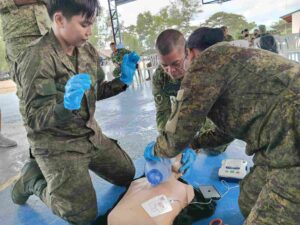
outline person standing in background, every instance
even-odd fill
[[[123,44],[118,44],[116,47],[116,45],[113,41],[110,45],[112,52],[111,58],[113,63],[114,63],[115,67],[114,72],[113,70],[113,75],[115,78],[119,76],[120,76],[121,70],[120,66],[121,66],[123,58],[125,54],[129,54],[130,52],[130,51],[124,48]]]
[[[0,0],[0,14],[2,22],[3,38],[5,42],[6,50],[6,58],[9,65],[11,72],[15,61],[20,52],[30,43],[43,35],[50,29],[51,23],[50,19],[48,16],[46,5],[46,2],[42,0]],[[5,148],[10,147],[14,147],[18,144],[16,142],[4,137],[0,132],[0,147]],[[20,110],[21,115],[24,107],[21,101],[20,103]],[[0,125],[1,123],[1,111],[0,113]]]

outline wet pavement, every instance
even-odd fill
[[[133,160],[142,156],[144,147],[147,143],[155,139],[157,135],[155,120],[155,108],[151,90],[151,82],[148,81],[127,89],[127,91],[108,99],[97,102],[97,108],[95,116],[105,134],[110,137],[118,140],[120,144],[130,156]],[[0,149],[0,190],[5,188],[10,182],[12,177],[16,176],[28,157],[28,144],[25,129],[22,122],[18,107],[18,99],[14,93],[9,93],[5,94],[0,94],[0,106],[2,113],[2,133],[6,136],[18,142],[18,147],[9,149]]]

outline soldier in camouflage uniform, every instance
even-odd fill
[[[156,156],[173,157],[182,152],[184,148],[190,144],[195,134],[203,124],[207,115],[223,132],[230,134],[234,137],[247,142],[246,153],[253,156],[254,167],[241,183],[240,188],[239,204],[242,214],[246,217],[245,225],[254,225],[277,224],[294,225],[299,224],[300,218],[299,210],[300,206],[300,121],[300,68],[299,64],[277,55],[262,50],[241,48],[232,46],[226,43],[220,43],[203,51],[202,40],[192,34],[187,43],[189,50],[188,61],[192,62],[178,92],[176,107],[166,125],[166,131],[157,138],[157,143],[154,147],[154,152]]]
[[[16,59],[18,55],[29,43],[45,34],[49,30],[51,26],[51,21],[48,15],[47,10],[45,3],[41,0],[2,0],[0,3],[0,12],[2,23],[3,35],[6,46],[6,50],[7,60],[11,67]]]
[[[42,0],[0,0],[0,12],[2,24],[3,35],[6,47],[6,58],[12,71],[13,64],[19,54],[29,43],[45,34],[49,30],[51,26],[51,22],[48,16],[47,10],[45,4]],[[0,146],[13,146],[17,144],[14,141],[4,140],[0,133]],[[20,110],[22,114],[22,112],[24,107],[21,101],[20,103]]]
[[[120,76],[121,70],[120,66],[121,66],[123,58],[125,54],[129,54],[130,52],[130,51],[122,47],[117,48],[114,42],[113,41],[110,45],[111,48],[113,52],[112,51],[111,59],[115,66],[115,69],[113,71],[113,75],[115,78]]]
[[[162,32],[157,39],[156,46],[160,61],[161,61],[162,65],[158,67],[153,76],[152,83],[152,92],[154,97],[156,109],[156,117],[157,127],[160,132],[163,132],[168,119],[171,114],[172,100],[175,100],[177,93],[180,88],[181,82],[185,72],[183,61],[185,57],[185,41],[183,35],[177,30],[170,29]],[[192,144],[192,148],[197,149],[205,147],[211,147],[204,150],[211,154],[218,154],[224,151],[228,145],[227,143],[231,142],[233,138],[228,137],[216,138],[218,133],[214,124],[208,119],[207,119],[204,127],[196,135]],[[213,146],[204,145],[208,135],[209,137],[215,135],[215,142]]]
[[[17,84],[18,96],[25,104],[24,118],[29,141],[32,148],[32,152],[38,164],[26,164],[22,171],[22,175],[12,189],[12,200],[17,204],[24,204],[31,194],[35,194],[57,215],[72,224],[87,224],[95,219],[97,212],[97,205],[96,196],[89,173],[89,169],[108,181],[118,185],[129,185],[135,175],[135,169],[131,160],[124,150],[118,145],[116,140],[111,139],[103,134],[94,117],[96,101],[114,96],[126,90],[127,86],[123,78],[124,73],[122,64],[122,76],[109,82],[104,81],[103,73],[98,62],[99,57],[95,48],[86,41],[91,34],[91,28],[99,8],[97,0],[68,0],[64,1],[50,1],[49,11],[50,16],[53,20],[52,30],[26,48],[19,56],[17,60],[14,75],[14,80]],[[77,73],[87,73],[91,79],[91,85],[88,90],[83,93],[81,102],[78,110],[71,110],[66,107],[67,93],[72,94],[72,92],[67,92],[69,81],[78,77]],[[38,170],[38,166],[41,170],[43,175],[32,172]],[[77,90],[81,92],[79,82]],[[135,69],[135,61],[132,68]],[[69,5],[75,6],[71,9]]]

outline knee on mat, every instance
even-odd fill
[[[63,218],[64,219],[71,224],[78,225],[86,225],[91,223],[96,219],[97,215],[97,209],[95,208],[90,208],[90,209],[80,212],[65,212]]]
[[[68,201],[60,199],[60,201],[56,201],[57,198],[52,198],[51,204],[51,208],[54,214],[60,217],[68,222],[68,223],[76,225],[84,225],[88,224],[92,222],[96,219],[98,210],[97,211],[97,207],[96,200],[87,196],[85,201],[80,202]]]

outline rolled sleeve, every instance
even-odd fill
[[[116,78],[111,81],[98,81],[97,86],[97,100],[100,100],[108,98],[116,95],[126,90],[128,86],[121,81],[120,78]]]

